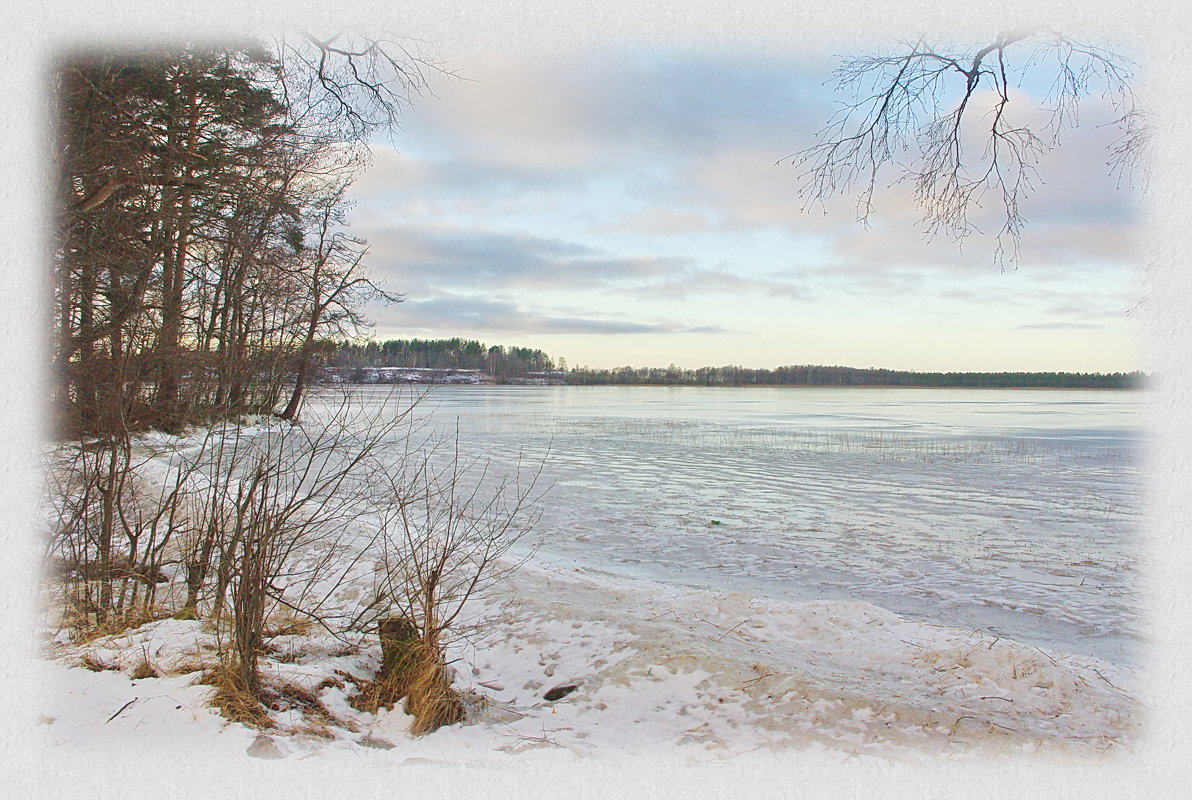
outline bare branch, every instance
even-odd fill
[[[1147,121],[1132,92],[1132,62],[1109,48],[1078,42],[1051,31],[1017,31],[1006,33],[969,54],[938,49],[920,39],[900,55],[863,54],[844,58],[833,74],[838,91],[847,98],[818,134],[816,144],[778,161],[789,163],[797,170],[798,194],[807,209],[858,186],[857,220],[865,225],[874,210],[874,194],[881,175],[892,174],[892,183],[909,182],[926,236],[945,235],[959,242],[979,230],[969,217],[989,195],[996,196],[1003,222],[996,236],[995,261],[1018,263],[1021,234],[1026,221],[1021,207],[1039,183],[1038,166],[1041,157],[1060,143],[1061,132],[1079,125],[1079,103],[1098,92],[1114,103],[1122,135],[1110,148],[1109,168],[1120,176],[1145,164]],[[1045,101],[1051,105],[1048,122],[1039,130],[1010,116],[1013,83],[1035,68],[1052,69],[1055,77]],[[1022,64],[1016,71],[1010,67],[1011,54]]]

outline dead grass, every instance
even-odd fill
[[[465,708],[459,694],[451,685],[450,674],[439,652],[429,649],[424,650],[410,678],[408,688],[407,711],[415,717],[410,731],[415,735],[421,735],[461,721],[465,718]]]
[[[358,711],[374,714],[381,708],[390,709],[406,695],[403,676],[395,674],[378,675],[374,681],[368,681],[336,669],[336,673],[356,686],[358,692],[348,698],[349,705]]]
[[[204,673],[202,682],[215,687],[212,703],[225,719],[259,729],[276,727],[268,712],[299,712],[303,723],[289,728],[290,733],[303,734],[326,739],[335,739],[331,727],[338,727],[351,732],[358,732],[358,727],[352,721],[339,718],[326,707],[318,696],[318,692],[329,686],[343,687],[343,683],[333,678],[324,679],[312,690],[294,682],[280,681],[263,685],[260,696],[256,697],[242,687],[233,671],[220,665]]]
[[[216,688],[211,702],[227,720],[260,729],[272,727],[272,721],[261,701],[244,687],[233,670],[225,666],[220,665],[203,673],[202,682]]]
[[[440,649],[419,639],[406,636],[387,638],[382,631],[383,665],[374,680],[367,681],[337,669],[335,674],[355,685],[359,691],[347,699],[349,704],[358,711],[374,714],[381,708],[392,708],[404,698],[404,710],[413,716],[412,733],[421,735],[461,721],[466,717],[466,707],[459,693],[452,687],[450,674]]]
[[[304,724],[290,729],[291,733],[295,735],[312,737],[327,740],[334,740],[336,737],[333,731],[325,724],[309,723]]]
[[[324,689],[333,687],[341,690],[345,688],[344,682],[336,678],[326,677],[315,687],[315,691],[320,692]]]
[[[348,720],[342,719],[333,714],[323,703],[318,695],[322,689],[334,685],[344,685],[331,677],[321,682],[313,689],[308,689],[296,683],[290,682],[279,682],[266,687],[265,692],[271,695],[266,704],[274,711],[299,711],[310,728],[326,730],[328,726],[335,726],[354,732],[358,731],[357,725]],[[323,738],[334,738],[330,731],[326,731],[328,735]]]
[[[129,674],[130,679],[134,681],[150,678],[159,677],[159,671],[154,667],[149,658],[146,650],[143,648],[141,659],[136,664]]]
[[[162,670],[172,675],[180,675],[206,671],[218,662],[219,653],[213,646],[199,641],[195,641],[187,646],[169,665],[168,669]]]
[[[120,670],[117,664],[107,661],[100,656],[91,651],[82,654],[79,660],[79,665],[91,671],[96,672],[114,670]]]
[[[103,622],[97,622],[94,614],[85,613],[74,606],[64,611],[62,619],[63,627],[69,630],[72,643],[78,645],[86,645],[96,640],[137,628],[148,623],[167,618],[171,615],[159,607],[148,611],[140,611],[109,615]]]
[[[297,614],[287,609],[283,610],[272,615],[265,621],[262,632],[264,638],[269,639],[284,636],[308,636],[315,628],[315,622],[309,617]]]
[[[277,706],[274,710],[284,710],[295,707],[313,709],[327,713],[316,693],[296,683],[290,682],[278,682],[266,688],[274,697],[274,701]]]
[[[201,672],[208,668],[208,664],[198,657],[187,657],[174,662],[169,671],[170,674],[179,675]]]
[[[279,663],[294,663],[308,655],[308,651],[304,648],[296,646],[291,642],[284,648],[275,644],[271,643],[266,646],[266,651],[270,659]]]

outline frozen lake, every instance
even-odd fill
[[[435,388],[420,409],[437,426],[460,427],[462,450],[508,467],[520,452],[531,462],[545,458],[544,480],[552,485],[538,528],[542,537],[539,559],[583,568],[586,572],[791,601],[860,599],[917,620],[987,632],[1046,648],[1138,666],[1142,660],[1142,409],[1145,393],[1119,391],[827,388],[561,387],[448,386]],[[369,387],[362,391],[382,397],[389,390]]]

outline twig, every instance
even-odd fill
[[[768,672],[745,681],[737,688],[741,689],[750,684],[755,683],[766,678],[773,676],[778,673],[772,672]]]
[[[1033,648],[1041,654],[1045,656],[1053,665],[1057,664],[1056,660],[1046,653],[1037,647],[1033,646]]]
[[[1103,675],[1100,671],[1093,667],[1093,671],[1107,683],[1112,687],[1120,691],[1124,692],[1124,690],[1117,686],[1111,681]]]
[[[721,636],[717,637],[716,642],[722,639],[730,633],[734,632],[740,627],[750,621],[748,619],[743,620],[732,628],[724,632]]]
[[[108,718],[105,722],[105,724],[109,723],[140,698],[135,697],[126,703],[116,712]]]

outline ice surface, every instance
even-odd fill
[[[532,460],[549,452],[544,473],[554,484],[541,522],[542,557],[573,565],[785,600],[860,598],[917,619],[976,629],[1047,647],[1141,665],[1143,632],[1140,589],[1142,509],[1137,394],[1113,392],[930,390],[724,390],[566,387],[529,393],[485,389],[483,401],[457,390],[435,394],[437,419],[459,421],[469,446],[508,466],[513,452]]]

